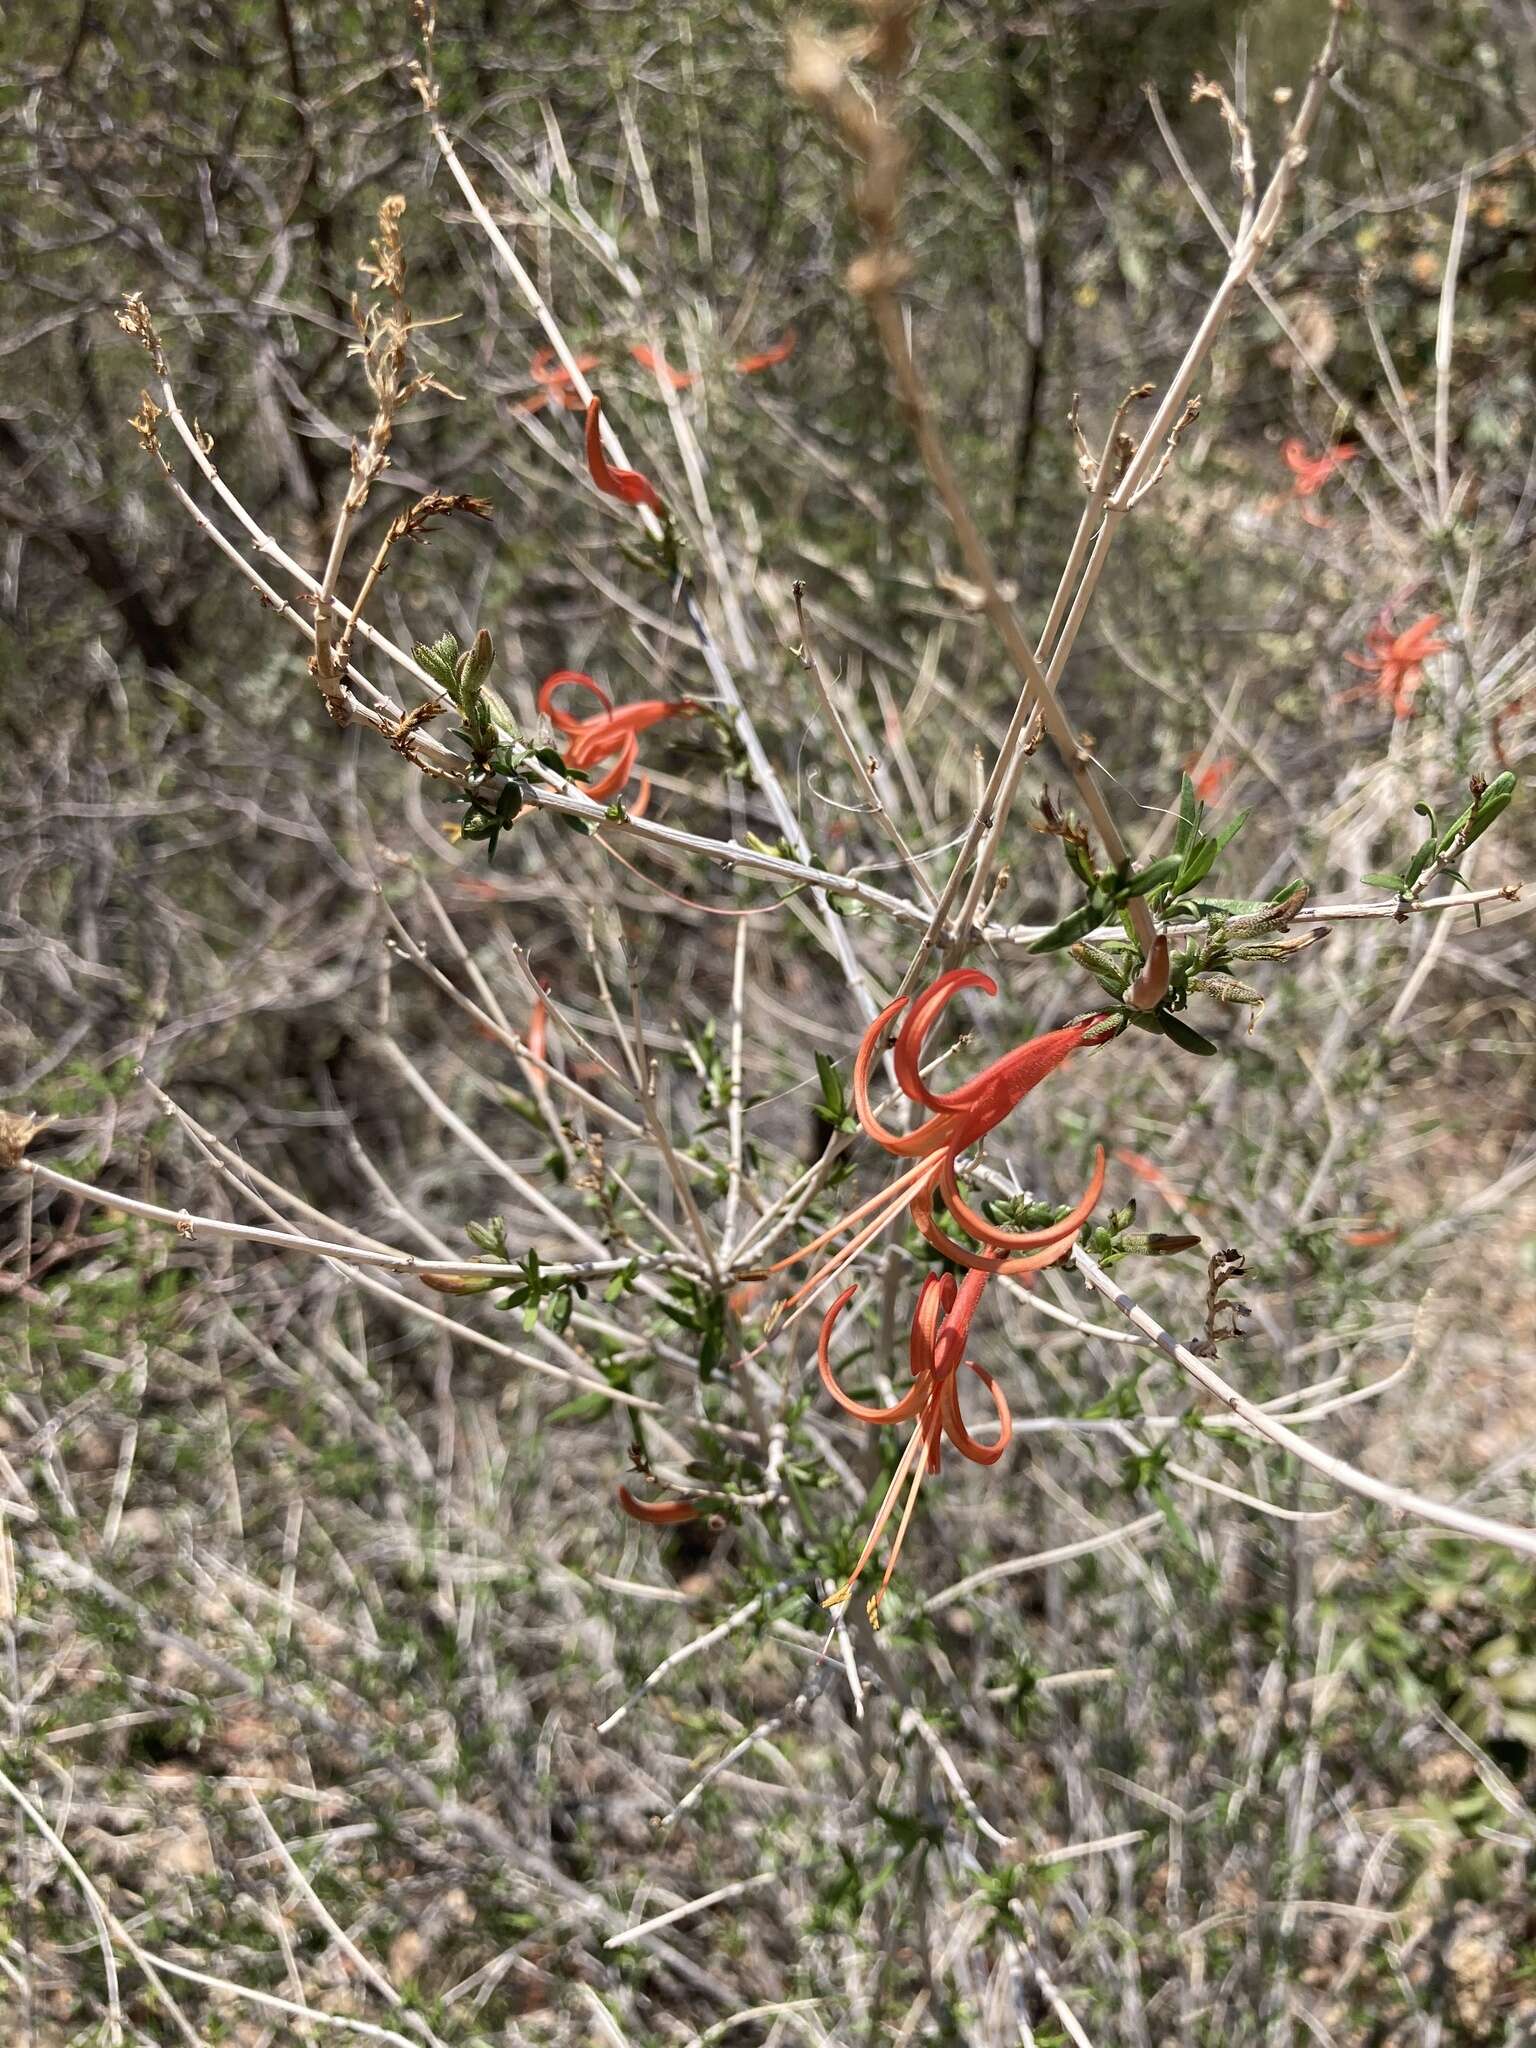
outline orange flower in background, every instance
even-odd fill
[[[1016,1274],[1037,1271],[1063,1258],[1102,1191],[1105,1162],[1103,1147],[1097,1147],[1094,1171],[1083,1197],[1065,1217],[1038,1230],[1012,1231],[999,1228],[965,1202],[955,1174],[959,1155],[985,1138],[1039,1083],[1092,1038],[1104,1021],[1103,1013],[1021,1044],[961,1087],[940,1095],[927,1087],[918,1068],[925,1042],[953,995],[973,987],[995,997],[996,983],[975,969],[959,969],[943,975],[918,998],[897,997],[867,1027],[854,1064],[853,1093],[858,1122],[866,1135],[895,1157],[916,1160],[884,1190],[856,1206],[804,1246],[769,1269],[775,1273],[809,1257],[852,1229],[851,1239],[812,1274],[779,1311],[796,1313],[806,1298],[843,1267],[906,1207],[921,1235],[948,1258],[969,1269]],[[909,1011],[897,1035],[892,1062],[899,1087],[908,1099],[936,1112],[911,1133],[891,1133],[878,1122],[869,1099],[870,1070],[887,1025],[905,1008]],[[981,1254],[962,1244],[933,1219],[934,1195],[941,1194],[951,1217],[986,1249]]]
[[[1352,1248],[1372,1248],[1393,1244],[1399,1239],[1400,1232],[1396,1227],[1376,1226],[1349,1231],[1342,1234],[1341,1243]]]
[[[581,410],[584,402],[576,390],[572,371],[558,361],[555,349],[546,346],[537,351],[529,364],[529,376],[540,390],[517,402],[516,410],[535,413],[554,403],[568,410]],[[755,375],[778,365],[792,355],[797,343],[796,330],[788,329],[778,342],[763,351],[737,359],[732,366],[738,375]],[[685,390],[696,381],[694,372],[676,370],[646,344],[633,344],[628,351],[632,359],[643,369],[666,380],[673,390]],[[574,359],[576,368],[583,375],[596,367],[601,359],[595,354],[583,354]],[[615,477],[634,477],[634,472],[614,471]],[[652,509],[660,509],[659,497]],[[609,494],[626,496],[622,490]],[[631,498],[628,502],[649,502]]]
[[[639,472],[612,466],[605,455],[601,440],[601,399],[594,396],[587,409],[585,435],[586,454],[590,475],[599,491],[633,505],[647,507],[659,516],[664,514],[663,501],[652,483]]]
[[[867,1604],[871,1625],[879,1627],[879,1607],[888,1589],[925,1475],[939,1472],[943,1438],[974,1464],[995,1465],[1011,1441],[1012,1421],[1006,1398],[992,1376],[964,1355],[971,1322],[989,1279],[1000,1265],[971,1270],[958,1286],[952,1275],[928,1274],[921,1290],[910,1336],[911,1388],[899,1402],[884,1408],[862,1404],[845,1393],[835,1378],[828,1350],[836,1322],[857,1289],[848,1286],[830,1306],[822,1324],[818,1346],[819,1375],[830,1396],[854,1419],[875,1426],[915,1421],[912,1436],[891,1480],[860,1557],[845,1583],[824,1600],[829,1609],[844,1605],[867,1566],[904,1492],[906,1497],[880,1585]],[[999,1432],[989,1444],[976,1441],[964,1422],[959,1403],[959,1372],[963,1364],[982,1381],[993,1401]]]
[[[545,347],[536,353],[529,366],[529,373],[534,382],[544,387],[541,393],[520,401],[517,409],[528,412],[540,411],[548,403],[557,402],[567,410],[581,410],[582,401],[575,390],[571,371],[556,362],[555,350]],[[583,375],[597,365],[598,359],[594,354],[576,357],[576,367]]]
[[[1357,457],[1359,449],[1347,444],[1334,444],[1317,456],[1310,456],[1302,439],[1291,438],[1282,445],[1282,455],[1294,478],[1292,496],[1302,501],[1303,516],[1310,525],[1325,527],[1330,523],[1305,502],[1317,494],[1325,482],[1344,465]]]
[[[1197,753],[1187,758],[1183,764],[1185,771],[1191,775],[1196,796],[1203,802],[1215,802],[1223,793],[1236,770],[1236,761],[1230,757],[1219,757],[1208,762],[1204,768],[1199,767],[1201,755]]]
[[[1364,656],[1346,652],[1345,660],[1374,677],[1372,681],[1342,693],[1340,703],[1370,697],[1390,703],[1395,721],[1415,716],[1413,699],[1421,680],[1424,660],[1447,649],[1448,642],[1433,637],[1444,616],[1438,613],[1426,615],[1400,633],[1393,633],[1393,607],[1387,606],[1365,638],[1369,652]]]
[[[657,357],[654,351],[644,345],[634,345],[629,352],[633,359],[644,369],[660,375],[676,390],[685,389],[694,381],[693,373],[673,370],[663,359]]]
[[[1357,457],[1359,449],[1347,444],[1335,444],[1316,457],[1309,455],[1304,442],[1296,437],[1283,443],[1282,456],[1295,479],[1292,495],[1305,499],[1316,494],[1327,480],[1342,466]]]
[[[639,733],[669,718],[691,716],[698,709],[692,700],[646,700],[616,707],[590,676],[575,671],[557,671],[546,677],[538,693],[538,708],[571,743],[563,750],[566,767],[586,771],[611,758],[615,766],[586,786],[585,793],[600,803],[612,798],[629,780],[636,766]],[[566,686],[583,689],[598,700],[601,712],[581,720],[554,704],[555,692]],[[643,777],[640,796],[629,807],[632,815],[643,815],[649,798],[650,782]]]
[[[785,361],[795,349],[798,337],[795,329],[791,328],[786,330],[780,341],[761,352],[737,359],[734,367],[739,374],[750,375],[759,373]]]
[[[539,1061],[547,1060],[548,1008],[541,996],[534,1004],[530,1013],[526,1042],[529,1052]]]

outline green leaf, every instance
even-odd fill
[[[1186,856],[1173,885],[1171,893],[1175,896],[1184,895],[1204,879],[1214,865],[1218,849],[1214,839],[1202,835]]]
[[[1181,778],[1178,825],[1175,844],[1176,852],[1181,856],[1187,853],[1197,835],[1202,808],[1191,777],[1186,771]]]
[[[842,1076],[834,1060],[824,1052],[817,1051],[814,1056],[822,1093],[822,1101],[815,1105],[815,1114],[836,1129],[849,1127],[848,1097]]]
[[[1465,843],[1470,845],[1488,829],[1511,803],[1518,789],[1518,777],[1511,771],[1506,771],[1492,781],[1470,808],[1471,814],[1465,825]],[[1458,825],[1452,829],[1452,839],[1463,826],[1459,820]]]
[[[1183,1019],[1163,1009],[1157,1013],[1162,1025],[1164,1034],[1182,1050],[1195,1056],[1206,1057],[1216,1056],[1219,1050],[1216,1045],[1186,1023]]]
[[[638,1271],[638,1260],[632,1259],[621,1271],[615,1274],[604,1289],[603,1300],[610,1305],[620,1299],[633,1283]]]
[[[1363,877],[1365,885],[1389,891],[1395,895],[1404,894],[1407,884],[1404,877],[1393,873],[1378,872],[1369,874]]]
[[[1404,871],[1403,878],[1406,889],[1411,889],[1428,867],[1435,856],[1437,849],[1437,841],[1432,833],[1414,853]]]
[[[574,1398],[551,1411],[545,1419],[548,1424],[596,1420],[611,1406],[604,1396],[597,1394],[589,1394]]]
[[[1251,807],[1236,813],[1232,819],[1219,829],[1214,838],[1215,849],[1218,854],[1236,837],[1252,814]]]
[[[456,636],[449,632],[432,645],[416,644],[413,648],[413,656],[420,667],[425,671],[458,702],[457,675],[456,666],[460,651]]]
[[[1173,882],[1179,874],[1183,864],[1180,856],[1175,854],[1162,857],[1146,868],[1115,882],[1113,899],[1117,904],[1146,895]]]
[[[1029,948],[1030,953],[1047,953],[1061,950],[1081,939],[1099,923],[1103,914],[1102,907],[1094,901],[1089,901],[1033,942]]]
[[[456,668],[456,679],[465,701],[477,695],[481,686],[489,674],[494,661],[494,647],[490,634],[483,627],[477,634],[470,648],[459,657]]]
[[[466,1234],[475,1247],[488,1255],[509,1262],[510,1256],[507,1243],[505,1218],[499,1215],[483,1221],[471,1221],[465,1225]]]

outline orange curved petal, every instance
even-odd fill
[[[962,1244],[935,1222],[932,1213],[932,1191],[930,1187],[921,1190],[912,1200],[911,1207],[914,1224],[928,1243],[952,1261],[970,1270],[1010,1276],[1041,1271],[1065,1258],[1071,1251],[1071,1238],[1035,1253],[999,1260],[998,1255],[979,1253]]]
[[[562,670],[550,673],[540,685],[537,702],[540,713],[550,719],[557,729],[567,734],[576,734],[585,722],[555,706],[552,701],[555,691],[566,685],[583,689],[596,698],[607,715],[612,713],[612,704],[605,692],[586,673]]]
[[[964,1422],[959,1403],[958,1373],[953,1374],[946,1380],[941,1398],[941,1410],[945,1432],[958,1451],[971,1462],[986,1466],[995,1465],[1010,1445],[1013,1429],[1011,1414],[1005,1396],[992,1375],[972,1361],[966,1361],[967,1367],[983,1382],[992,1398],[999,1427],[999,1436],[991,1444],[982,1444],[972,1437]]]
[[[700,1511],[697,1506],[686,1502],[641,1502],[621,1483],[617,1490],[618,1503],[623,1512],[633,1520],[651,1526],[670,1526],[699,1519]]]
[[[893,1061],[897,1082],[908,1097],[938,1111],[958,1108],[955,1093],[940,1094],[930,1090],[922,1079],[919,1065],[927,1038],[953,996],[970,987],[995,998],[998,987],[991,977],[975,969],[958,969],[940,976],[913,1004],[898,1034]]]
[[[934,1370],[936,1341],[942,1319],[946,1318],[953,1306],[956,1294],[956,1283],[951,1275],[930,1273],[924,1279],[912,1325],[909,1352],[911,1370],[915,1380]]]
[[[845,1393],[835,1378],[829,1354],[830,1338],[838,1317],[858,1290],[856,1285],[849,1285],[832,1303],[823,1320],[818,1341],[818,1369],[824,1387],[836,1403],[854,1419],[873,1425],[895,1424],[913,1417],[922,1405],[925,1394],[924,1384],[918,1380],[902,1399],[890,1407],[874,1407],[858,1402]]]
[[[877,1015],[866,1029],[855,1060],[853,1075],[853,1092],[856,1115],[863,1131],[885,1150],[900,1157],[920,1157],[934,1151],[942,1141],[941,1126],[946,1120],[935,1116],[910,1134],[892,1133],[879,1123],[869,1098],[869,1075],[883,1032],[889,1023],[906,1005],[908,998],[898,997]]]
[[[659,516],[664,512],[663,501],[653,484],[638,471],[611,466],[601,445],[601,399],[594,396],[586,409],[585,446],[589,472],[598,491],[630,504],[647,507]]]
[[[1066,1216],[1054,1223],[1034,1230],[1012,1231],[997,1226],[967,1203],[959,1190],[953,1166],[948,1163],[939,1179],[945,1203],[953,1219],[981,1244],[1000,1250],[1025,1250],[1059,1242],[1062,1237],[1075,1235],[1097,1204],[1103,1189],[1106,1161],[1104,1147],[1097,1145],[1094,1168],[1084,1194]]]
[[[632,734],[622,738],[614,768],[598,779],[586,785],[584,793],[594,801],[603,802],[615,795],[628,781],[634,769],[638,753],[638,742]],[[577,760],[574,765],[585,765]]]
[[[547,345],[537,351],[530,363],[529,374],[537,382],[551,386],[569,385],[572,381],[572,372],[562,365],[557,365],[556,351]],[[583,374],[597,365],[599,358],[594,354],[583,354],[574,359],[576,368]]]

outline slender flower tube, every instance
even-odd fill
[[[1170,981],[1170,959],[1167,933],[1158,933],[1140,971],[1124,991],[1124,1001],[1129,1008],[1145,1011],[1154,1011],[1167,995]]]
[[[1400,633],[1394,634],[1392,606],[1385,607],[1366,636],[1368,655],[1345,654],[1345,661],[1373,676],[1373,681],[1341,694],[1341,703],[1363,698],[1376,698],[1390,703],[1395,721],[1415,716],[1413,700],[1422,677],[1424,660],[1447,649],[1447,642],[1433,637],[1444,616],[1438,613],[1426,615]]]
[[[664,503],[650,480],[637,471],[613,467],[608,460],[601,443],[601,399],[594,396],[587,408],[585,434],[586,455],[590,474],[598,490],[629,504],[647,507],[659,516],[664,515]]]
[[[916,999],[896,998],[867,1027],[855,1060],[852,1097],[863,1132],[894,1157],[914,1161],[886,1189],[849,1210],[826,1230],[770,1269],[777,1272],[806,1259],[851,1231],[845,1246],[821,1264],[779,1311],[780,1316],[798,1314],[805,1301],[906,1207],[923,1238],[955,1263],[973,1270],[1019,1274],[1037,1271],[1063,1258],[1103,1191],[1104,1149],[1098,1146],[1090,1185],[1068,1214],[1043,1228],[1021,1231],[1004,1230],[966,1204],[955,1173],[959,1156],[987,1136],[1033,1088],[1094,1036],[1105,1020],[1102,1013],[1021,1044],[961,1087],[942,1093],[929,1089],[919,1069],[925,1042],[951,999],[962,989],[975,988],[995,997],[996,983],[975,969],[959,969],[943,975]],[[935,1113],[911,1133],[893,1133],[879,1123],[869,1098],[870,1071],[887,1027],[903,1009],[909,1010],[896,1036],[892,1066],[903,1094]],[[980,1253],[961,1243],[933,1219],[934,1195],[941,1194],[951,1216],[985,1248]]]
[[[603,690],[582,672],[557,671],[545,678],[538,693],[538,708],[570,742],[563,753],[566,767],[586,771],[602,761],[614,759],[614,767],[585,787],[592,800],[604,803],[625,786],[634,771],[638,753],[638,734],[667,719],[691,716],[698,708],[692,700],[644,700],[615,708]],[[583,720],[563,710],[552,701],[562,687],[581,688],[597,699],[601,712]],[[643,815],[648,800],[650,783],[642,777],[642,793],[629,808],[632,815]]]
[[[617,1489],[618,1503],[623,1512],[632,1519],[648,1526],[658,1527],[682,1524],[698,1519],[700,1511],[694,1504],[685,1501],[663,1502],[642,1502],[621,1483]]]
[[[855,1420],[874,1426],[914,1422],[913,1432],[879,1508],[863,1550],[847,1580],[823,1602],[828,1608],[840,1608],[850,1597],[899,1504],[901,1515],[879,1588],[867,1603],[871,1625],[879,1627],[879,1608],[889,1586],[924,1478],[939,1471],[943,1438],[971,1462],[989,1466],[996,1463],[1011,1441],[1012,1421],[1006,1398],[991,1375],[964,1355],[971,1322],[990,1277],[1003,1266],[997,1261],[990,1268],[972,1269],[958,1286],[952,1275],[929,1274],[922,1285],[910,1335],[911,1388],[890,1407],[874,1407],[854,1400],[837,1383],[828,1351],[837,1320],[857,1290],[850,1285],[833,1301],[822,1323],[818,1346],[819,1377],[835,1402]],[[963,1364],[982,1381],[993,1401],[999,1432],[989,1444],[977,1441],[964,1422],[959,1400],[959,1371]]]

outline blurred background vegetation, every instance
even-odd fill
[[[805,1544],[770,1520],[636,1537],[611,1508],[632,1426],[316,1263],[174,1235],[28,1187],[7,1214],[0,1282],[0,1729],[0,2009],[8,2042],[343,2040],[347,2020],[440,2042],[1517,2043],[1536,2039],[1536,1576],[1529,1564],[1394,1524],[1239,1451],[1224,1477],[1300,1520],[1255,1513],[1168,1470],[1204,1456],[1198,1409],[1152,1356],[1009,1312],[1026,1413],[1072,1419],[926,1509],[862,1711],[824,1663]],[[538,334],[493,267],[420,117],[404,6],[75,0],[5,18],[0,429],[0,1106],[54,1116],[46,1156],[127,1196],[252,1217],[150,1082],[258,1173],[358,1228],[420,1249],[510,1205],[504,1173],[557,1174],[515,1066],[391,950],[390,914],[456,974],[440,912],[519,1016],[510,940],[600,1034],[573,903],[605,872],[656,1023],[672,1115],[709,1160],[735,931],[611,868],[550,818],[522,819],[489,867],[393,752],[326,719],[295,644],[177,507],[128,428],[147,369],[113,314],[142,292],[219,470],[284,549],[318,569],[367,415],[350,308],[380,201],[400,192],[419,359],[450,389],[412,407],[358,550],[428,487],[485,496],[494,528],[449,524],[392,566],[378,614],[404,642],[492,629],[501,691],[527,730],[547,670],[590,667],[623,696],[703,692],[696,651],[662,619],[625,631],[612,592],[636,577],[569,488],[576,416],[526,411]],[[1070,673],[1070,705],[1146,840],[1193,760],[1254,815],[1229,857],[1241,895],[1304,875],[1319,898],[1355,900],[1415,843],[1414,799],[1459,809],[1469,775],[1526,762],[1536,735],[1536,21],[1526,0],[1361,6],[1268,284],[1312,366],[1250,297],[1201,383],[1205,411],[1149,514],[1130,523]],[[786,8],[734,0],[444,6],[437,55],[444,119],[648,471],[681,478],[643,345],[684,366],[716,524],[689,537],[762,737],[830,861],[877,859],[794,660],[793,580],[925,850],[956,838],[1013,695],[843,274],[858,246],[837,148],[783,88]],[[1273,983],[1255,1033],[1227,1020],[1212,1072],[1140,1054],[1060,1092],[1063,1187],[1097,1135],[1124,1153],[1114,1199],[1246,1254],[1252,1335],[1223,1364],[1254,1397],[1401,1379],[1328,1425],[1328,1441],[1383,1474],[1533,1519],[1533,962],[1525,904],[1483,917],[1348,925]],[[913,326],[951,450],[1028,620],[1042,614],[1081,502],[1067,408],[1101,424],[1125,389],[1171,371],[1220,276],[1221,254],[1148,103],[1227,222],[1236,213],[1228,137],[1195,78],[1241,90],[1266,164],[1323,32],[1320,5],[957,0],[925,10],[908,99]],[[749,923],[760,1032],[747,1066],[771,1193],[816,1150],[814,1052],[845,1058],[857,1035],[835,966],[789,911]],[[1280,450],[1381,434],[1407,470],[1401,407],[1429,434],[1445,256],[1466,170],[1451,426],[1457,517],[1430,532],[1365,458],[1302,520]],[[619,1303],[629,1339],[474,1305],[466,1323],[648,1392],[708,1334]],[[1390,603],[1451,616],[1458,645],[1408,722],[1342,697],[1371,620]],[[668,734],[653,809],[697,829],[776,834],[719,728],[700,719]],[[981,1565],[1139,1523],[1124,1543],[925,1612],[922,1597]],[[860,1504],[818,1490],[797,1358],[790,1457],[826,1545],[846,1544]],[[1048,920],[1067,899],[1021,815],[1004,915]],[[667,1652],[758,1602],[604,1736],[593,1729]],[[1467,874],[1481,886],[1529,871],[1536,833],[1520,805]],[[175,1977],[106,1972],[86,1889]],[[1179,1329],[1199,1328],[1205,1279],[1189,1259],[1144,1283]],[[1091,999],[1036,966],[1009,993],[1034,1025]],[[751,1888],[654,1936],[607,1949],[615,1933],[739,1879]],[[894,986],[904,935],[857,922],[860,956]],[[750,378],[722,369],[794,329],[794,353]],[[478,1152],[424,1102],[412,1074],[479,1135]],[[608,1195],[576,1183],[558,1194],[591,1222]],[[298,2006],[229,2000],[209,1975]],[[524,1217],[511,1244],[561,1248]]]

